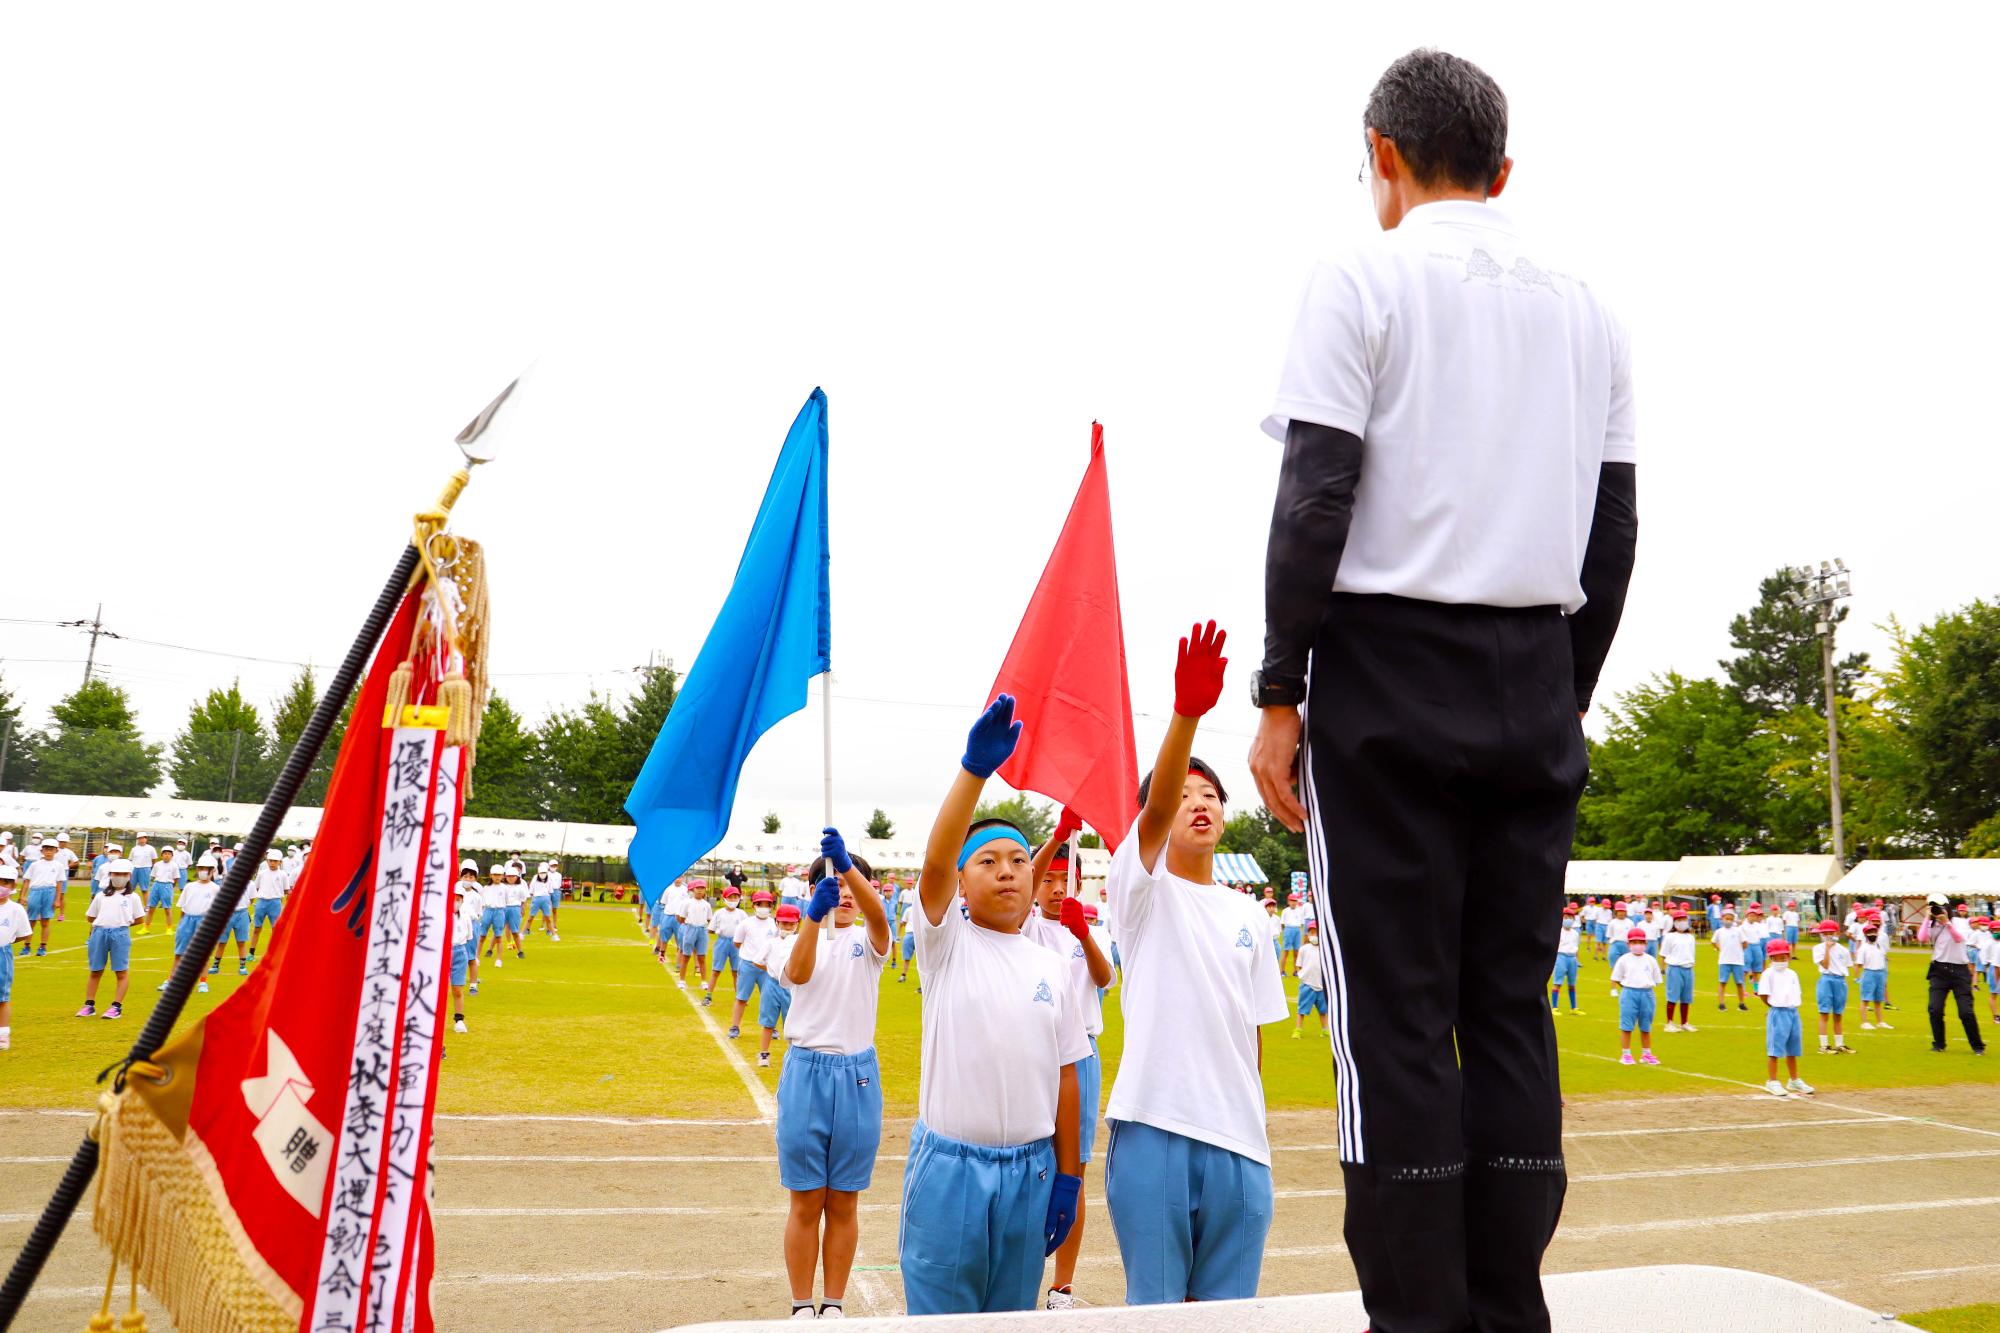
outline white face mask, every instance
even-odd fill
[[[1675,921],[1675,930],[1682,932],[1688,932],[1691,928],[1691,923],[1684,919]]]
[[[755,914],[758,919],[768,919],[771,915],[771,909],[767,906],[758,906],[755,910]]]

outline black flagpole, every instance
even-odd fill
[[[238,901],[290,807],[411,582],[421,559],[416,545],[408,545],[308,721],[216,895],[216,905]],[[96,1139],[86,1136],[0,1287],[0,1333],[9,1328],[96,1172],[100,1150]],[[122,1089],[126,1067],[151,1057],[166,1042],[230,919],[228,910],[206,912],[130,1052],[118,1066],[114,1086]]]

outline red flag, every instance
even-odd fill
[[[1017,751],[998,772],[1016,789],[1041,793],[1071,807],[1115,850],[1136,816],[1138,775],[1123,635],[1102,428],[1093,422],[1090,461],[1057,542],[989,696],[1012,693],[1025,726]]]

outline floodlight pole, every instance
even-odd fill
[[[1833,853],[1845,867],[1843,828],[1843,814],[1838,751],[1838,733],[1833,654],[1833,621],[1829,618],[1821,618],[1817,623],[1822,653],[1829,753],[1831,835]]]
[[[1830,829],[1833,854],[1846,866],[1838,746],[1839,742],[1834,657],[1834,637],[1838,602],[1851,594],[1848,571],[1843,561],[1821,562],[1816,570],[1809,565],[1790,570],[1793,604],[1815,610],[1815,630],[1820,640],[1825,711],[1827,725],[1830,791]]]

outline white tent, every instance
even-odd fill
[[[1962,859],[1867,860],[1854,868],[1838,885],[1838,893],[1869,897],[1923,897],[1932,892],[1942,892],[1954,898],[2000,899],[2000,858]]]
[[[1670,890],[1698,893],[1722,892],[1748,894],[1809,894],[1832,888],[1844,874],[1839,859],[1831,855],[1775,855],[1684,856],[1667,884]]]
[[[1566,893],[1571,896],[1609,896],[1615,898],[1633,898],[1655,899],[1667,894],[1669,883],[1680,863],[1670,861],[1574,860],[1568,864],[1566,876]]]

